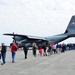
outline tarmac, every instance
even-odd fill
[[[26,59],[24,59],[24,55],[23,50],[19,49],[17,52],[16,59],[15,58],[15,63],[12,63],[11,60],[11,53],[10,49],[7,51],[6,64],[2,65],[0,65],[0,75],[75,75],[75,50],[65,51],[65,53],[54,54],[49,56],[42,56],[38,55],[38,52],[36,57],[35,58],[32,54],[32,50],[29,50],[28,53],[28,58]]]

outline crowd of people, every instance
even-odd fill
[[[49,56],[53,54],[57,54],[65,52],[65,50],[68,50],[66,49],[70,50],[75,49],[75,44],[66,44],[68,45],[64,44],[52,44],[46,45],[40,46],[42,45],[38,46],[37,45],[35,42],[32,44],[32,52],[35,58],[37,55],[44,56]],[[1,66],[2,65],[6,63],[6,56],[7,48],[4,43],[1,44],[0,53],[0,61],[1,59],[3,60],[1,61],[0,62],[1,62]],[[10,45],[11,53],[12,61],[10,62],[15,63],[15,59],[16,53],[18,49],[18,47],[15,43],[11,43]],[[28,44],[24,44],[23,47],[24,54],[24,58],[27,59],[28,51],[29,49]],[[37,52],[38,52],[38,53],[37,54]]]
[[[67,50],[75,50],[75,44],[63,44],[65,43],[61,44],[53,44],[45,45],[41,46],[41,45],[37,47],[36,43],[33,43],[32,47],[33,49],[33,56],[34,54],[35,58],[37,53],[35,52],[38,52],[38,55],[43,56],[49,56],[53,54],[56,54],[63,53]]]

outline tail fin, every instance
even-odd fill
[[[75,35],[75,15],[73,16],[72,17],[66,30],[65,33],[67,33],[72,36]]]

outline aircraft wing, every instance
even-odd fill
[[[6,33],[2,35],[13,36],[23,37],[28,38],[26,35],[18,34],[16,34],[12,33],[14,34]]]
[[[43,37],[33,36],[28,35],[27,37],[31,39],[43,40],[47,40]]]
[[[14,36],[22,37],[31,39],[40,40],[47,40],[43,37],[33,36],[28,35],[16,34],[15,34],[6,33],[2,35]]]

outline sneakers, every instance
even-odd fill
[[[15,61],[12,61],[12,63],[15,63]]]
[[[0,64],[3,65],[3,63]]]

